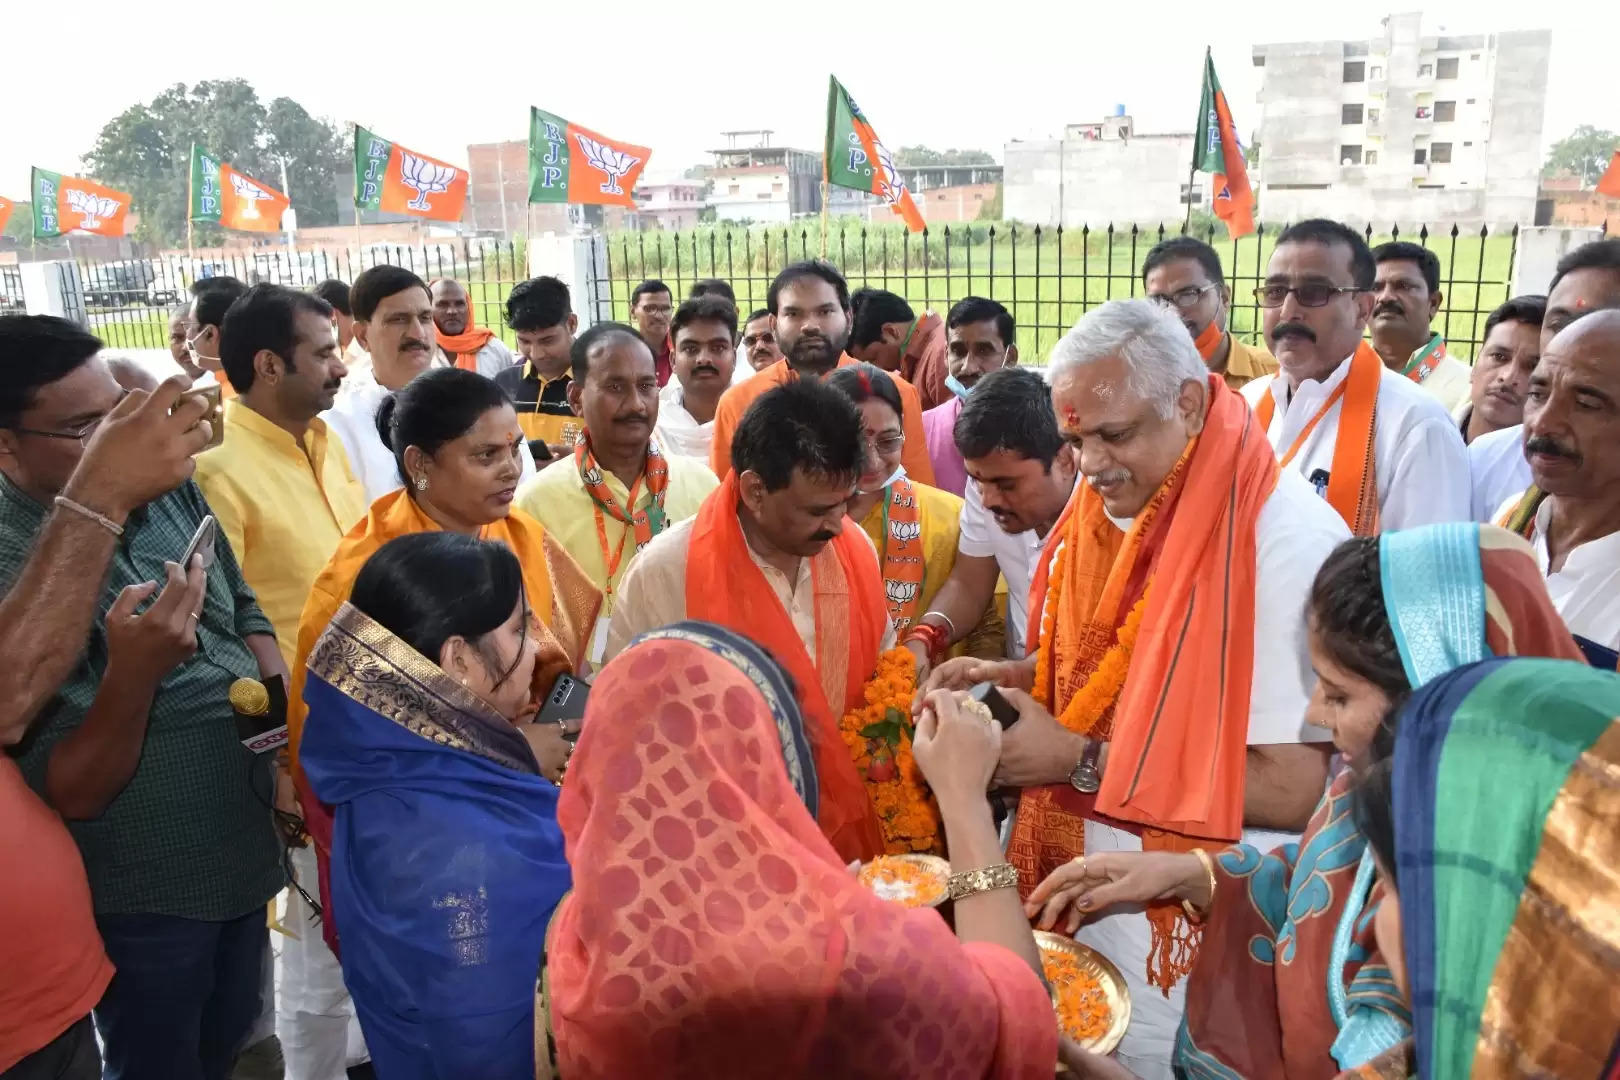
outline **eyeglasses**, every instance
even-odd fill
[[[1316,282],[1306,282],[1298,285],[1266,284],[1256,288],[1253,293],[1256,302],[1263,308],[1278,308],[1284,303],[1290,293],[1294,294],[1300,305],[1309,308],[1318,308],[1324,306],[1335,296],[1341,294],[1354,294],[1370,291],[1356,286],[1342,287]]]
[[[900,451],[903,447],[905,439],[903,433],[891,433],[875,437],[865,436],[866,442],[872,446],[879,454],[886,455]]]
[[[17,433],[34,436],[66,440],[76,440],[83,446],[99,427],[105,418],[98,417],[76,431],[61,432],[17,427],[10,429]]]
[[[1148,294],[1147,299],[1161,307],[1174,307],[1181,310],[1189,310],[1197,304],[1205,293],[1215,288],[1213,284],[1202,286],[1192,286],[1181,289],[1169,294]]]

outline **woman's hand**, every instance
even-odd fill
[[[913,755],[943,809],[985,802],[985,793],[1000,754],[1001,727],[994,721],[962,710],[953,691],[938,690],[927,697],[913,736]]]
[[[1066,910],[1065,932],[1074,934],[1087,914],[1117,903],[1141,903],[1160,898],[1188,899],[1207,907],[1207,877],[1201,861],[1195,855],[1160,852],[1112,852],[1076,859],[1061,866],[1036,886],[1024,905],[1025,911],[1040,929],[1052,929]]]
[[[1000,687],[1010,687],[1028,690],[1032,686],[1033,668],[1021,661],[993,661],[970,657],[958,657],[946,661],[928,673],[925,682],[921,682],[913,703],[913,716],[921,715],[926,697],[939,690],[967,690],[981,682],[990,682]]]
[[[527,723],[518,725],[518,729],[528,743],[539,765],[543,777],[560,785],[575,745],[565,740],[561,729],[554,723]]]
[[[1087,1080],[1136,1080],[1135,1075],[1111,1057],[1094,1054],[1081,1048],[1079,1044],[1066,1036],[1060,1034],[1058,1062],[1067,1069],[1069,1074]]]

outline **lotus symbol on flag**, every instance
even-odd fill
[[[605,194],[624,195],[617,181],[641,160],[623,151],[599,142],[582,133],[575,134],[589,165],[607,174],[608,180],[600,186],[600,192]]]
[[[401,151],[401,176],[404,184],[416,190],[416,196],[407,203],[407,209],[422,211],[432,210],[427,198],[431,194],[447,192],[457,172],[450,166],[435,163],[408,151]]]
[[[906,185],[896,172],[890,152],[879,142],[877,148],[881,174],[879,195],[889,204],[897,204],[906,192]]]
[[[111,217],[117,213],[120,204],[117,200],[78,189],[69,189],[66,193],[69,207],[72,211],[81,215],[82,219],[78,228],[86,230],[95,230],[100,226],[103,220]]]
[[[233,173],[231,180],[236,197],[246,203],[239,216],[244,219],[256,219],[261,216],[257,208],[257,202],[271,199],[271,195],[245,177]]]

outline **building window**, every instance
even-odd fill
[[[1354,144],[1344,144],[1339,147],[1339,160],[1342,166],[1357,165],[1362,163],[1362,146]]]
[[[1418,75],[1420,78],[1429,77],[1434,74],[1434,68],[1432,64],[1421,64],[1418,70]]]
[[[1476,98],[1470,98],[1466,100],[1466,104],[1470,105],[1474,105],[1476,102]]]
[[[1468,148],[1473,146],[1473,141],[1464,141],[1463,146],[1464,148]]]
[[[1431,118],[1431,110],[1429,106],[1418,106],[1415,111],[1415,115],[1416,119],[1423,120]]]
[[[1458,78],[1459,60],[1454,58],[1442,58],[1437,61],[1436,78],[1441,79],[1454,79]]]
[[[1427,152],[1426,148],[1415,148],[1413,158],[1415,165],[1423,165],[1427,163]]]
[[[1359,104],[1343,104],[1341,110],[1341,120],[1343,124],[1350,125],[1362,124],[1363,120],[1363,106]]]
[[[1343,64],[1343,83],[1359,83],[1365,81],[1365,61],[1348,61]]]
[[[1430,149],[1430,158],[1433,163],[1450,163],[1452,159],[1452,145],[1448,142],[1434,142]]]
[[[1368,108],[1366,111],[1366,119],[1369,124],[1375,124],[1380,121],[1381,111],[1379,108]]]
[[[739,194],[741,190],[741,184],[729,184],[728,194]]]
[[[1202,191],[1194,185],[1182,183],[1180,187],[1180,202],[1184,205],[1202,205]]]
[[[1456,120],[1456,101],[1440,101],[1435,103],[1434,110],[1434,119],[1438,122],[1450,122]]]
[[[1365,165],[1376,165],[1378,161],[1378,152],[1374,149],[1370,149],[1365,152],[1363,160]]]
[[[772,191],[779,194],[783,189],[783,182],[776,182],[772,184]]]
[[[1375,80],[1384,78],[1384,70],[1382,66],[1378,65],[1373,65],[1369,71],[1370,78]]]

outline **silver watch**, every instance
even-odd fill
[[[1080,759],[1069,773],[1068,782],[1077,791],[1083,794],[1096,794],[1100,788],[1100,773],[1097,767],[1102,744],[1100,740],[1089,739]]]

